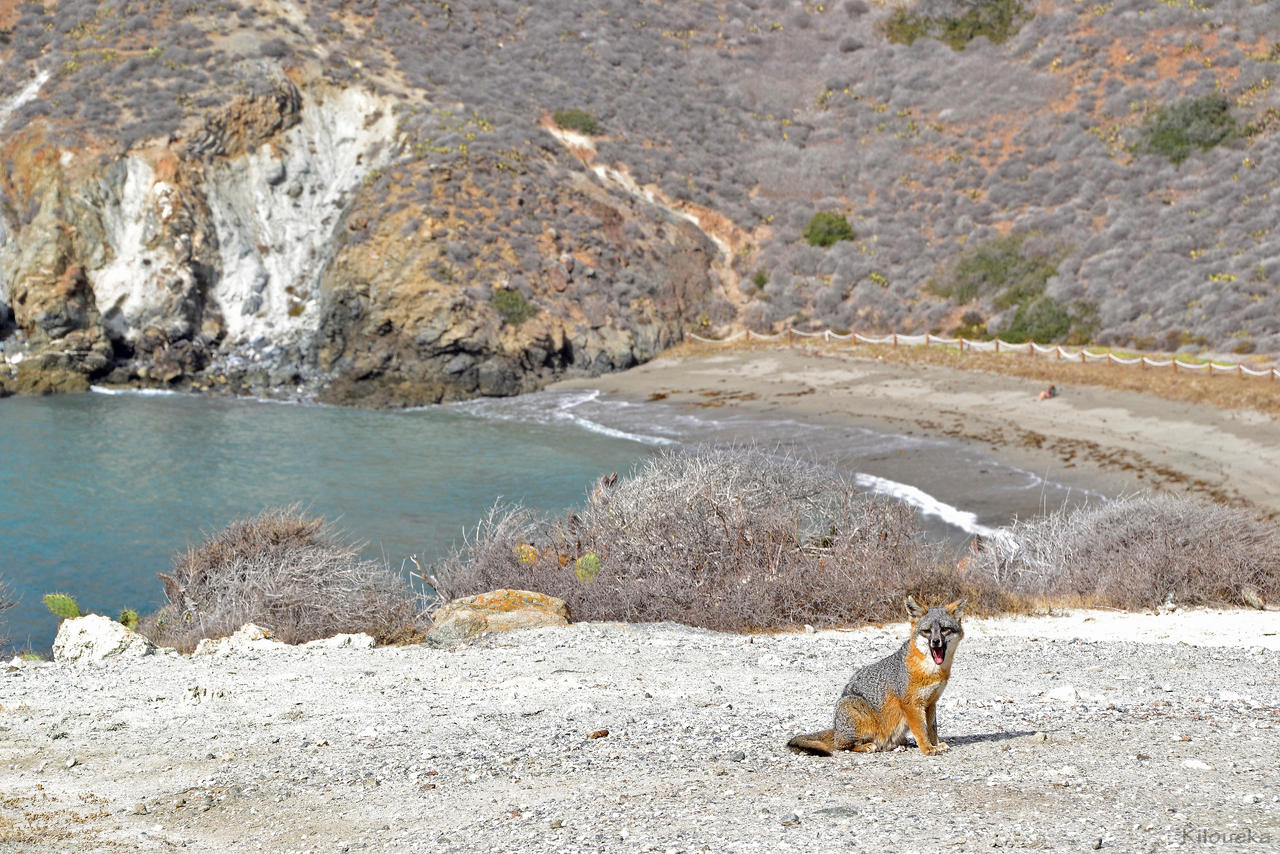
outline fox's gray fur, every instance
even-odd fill
[[[946,749],[947,745],[937,739],[936,704],[946,685],[956,648],[963,635],[961,620],[964,604],[962,600],[943,607],[923,608],[909,596],[904,604],[912,621],[910,638],[894,653],[856,671],[845,687],[838,702],[832,729],[797,736],[787,743],[795,751],[829,755],[836,749],[866,751],[884,750],[904,743],[909,730],[915,737],[923,753],[930,754]]]

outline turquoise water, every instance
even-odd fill
[[[412,553],[425,562],[443,554],[499,496],[552,511],[580,503],[588,486],[604,472],[627,469],[655,446],[572,420],[497,418],[441,407],[425,411],[383,412],[200,397],[89,394],[48,398],[11,398],[0,402],[0,575],[21,598],[20,604],[0,618],[13,646],[47,651],[57,626],[40,601],[50,591],[70,592],[86,609],[115,616],[123,607],[152,611],[164,601],[156,573],[167,570],[172,555],[232,520],[278,505],[300,502],[368,544],[367,553],[400,568]]]
[[[589,390],[559,390],[410,411],[386,412],[179,395],[101,394],[0,400],[0,575],[21,597],[20,605],[0,618],[15,646],[47,651],[57,626],[40,601],[45,592],[74,594],[84,608],[115,616],[124,606],[150,612],[163,603],[157,572],[168,570],[172,555],[232,521],[269,507],[300,502],[368,545],[367,554],[399,569],[415,554],[425,565],[445,554],[499,497],[551,513],[577,504],[602,473],[627,470],[661,445],[744,442],[805,456],[851,473],[859,487],[906,502],[916,510],[925,535],[963,548],[973,536],[1065,504],[1101,498],[1098,493],[996,460],[971,446],[808,419],[796,421],[784,412],[725,412],[611,398]]]

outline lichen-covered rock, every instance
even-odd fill
[[[455,600],[440,608],[432,615],[433,626],[428,635],[429,641],[439,644],[455,643],[484,633],[567,625],[570,618],[569,608],[563,600],[536,592],[522,590],[502,589]]]
[[[133,658],[153,654],[157,647],[143,636],[121,624],[101,615],[88,615],[83,617],[65,620],[60,625],[53,647],[54,660],[58,662],[101,662],[111,658]]]

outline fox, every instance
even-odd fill
[[[796,752],[830,757],[837,750],[864,752],[885,751],[904,744],[909,730],[924,755],[933,755],[948,749],[948,745],[938,739],[936,705],[947,684],[957,646],[964,635],[961,621],[966,601],[962,599],[944,606],[924,608],[910,595],[903,602],[911,623],[910,638],[894,653],[855,672],[845,687],[836,706],[833,728],[795,736],[786,745]]]

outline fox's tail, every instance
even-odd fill
[[[795,752],[817,755],[829,756],[833,754],[834,730],[828,729],[822,731],[798,735],[791,739],[786,745]]]

